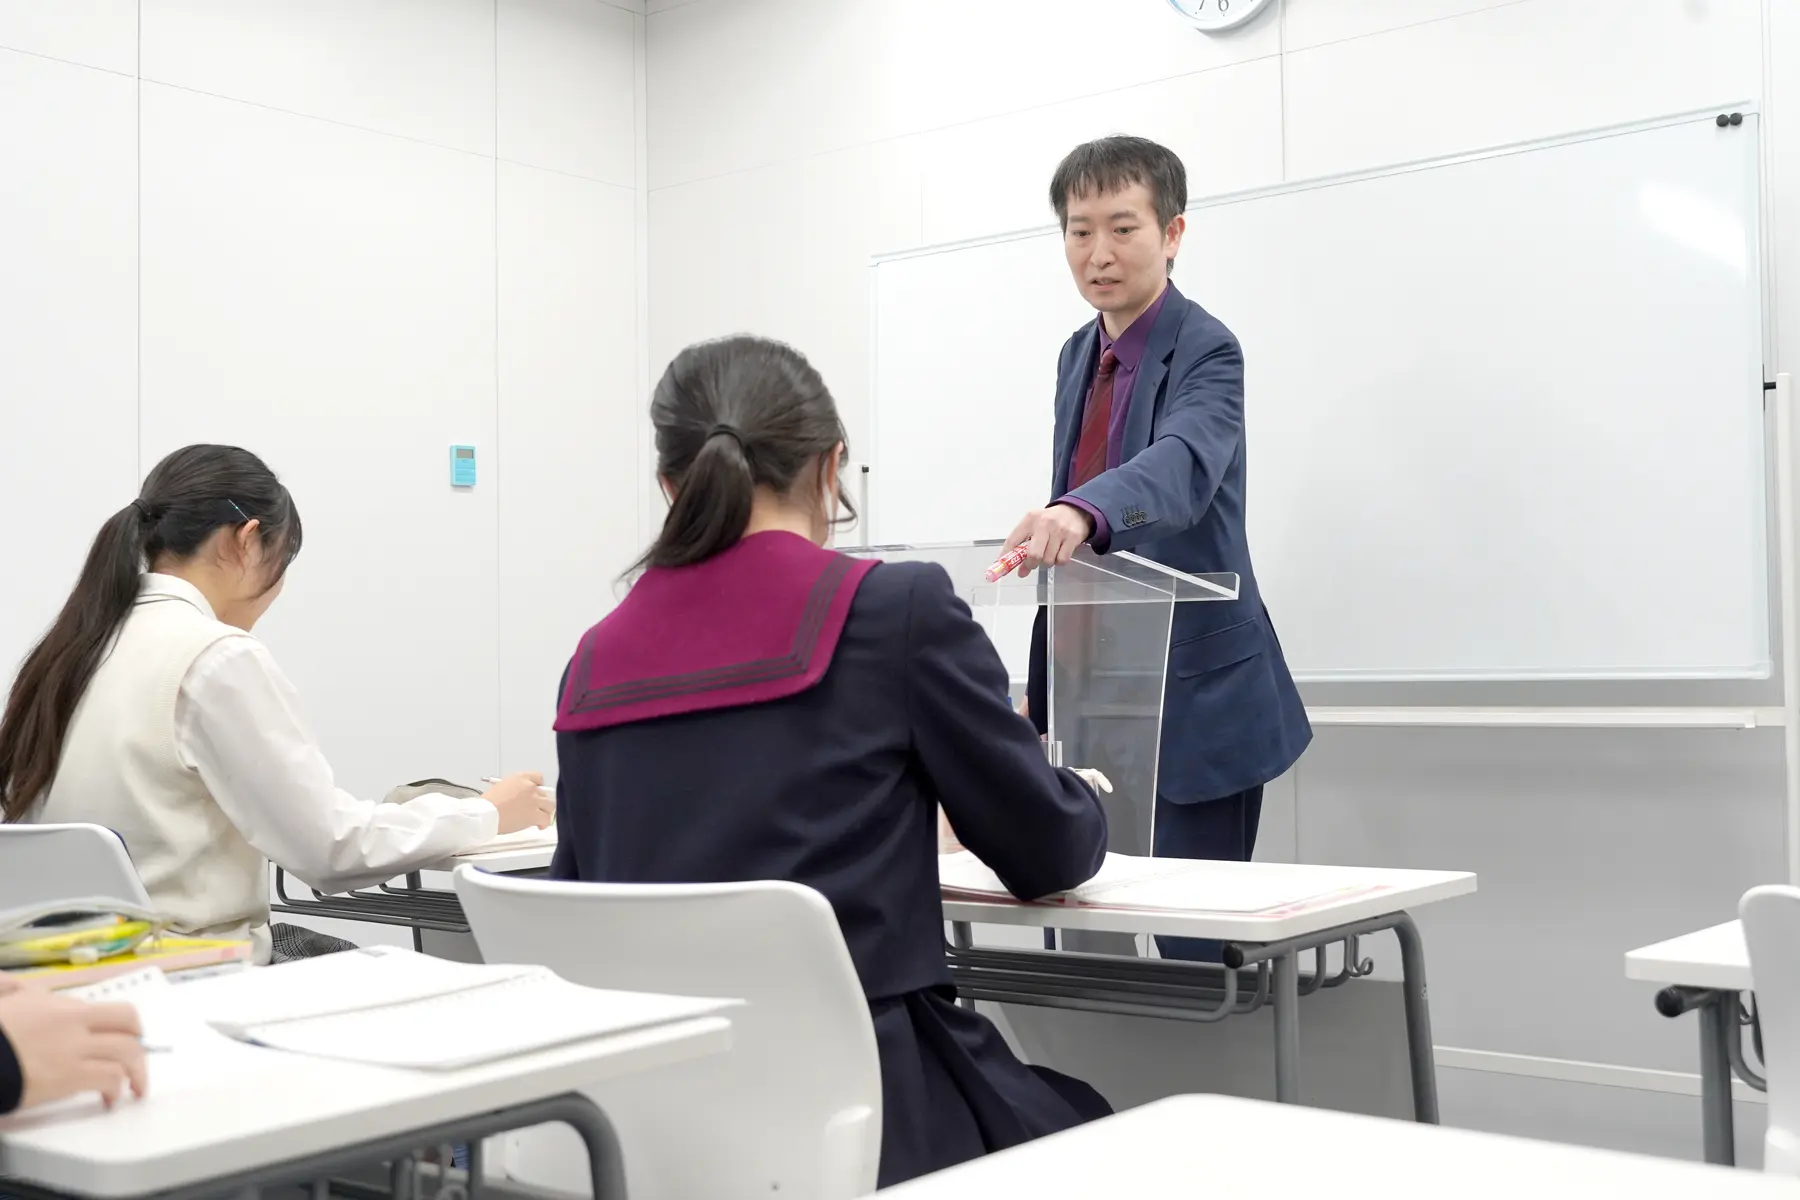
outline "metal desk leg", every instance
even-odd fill
[[[1704,1155],[1706,1162],[1723,1165],[1735,1165],[1735,1139],[1728,1024],[1737,1018],[1738,993],[1721,991],[1713,993],[1699,1008],[1701,1094]]]
[[[1423,948],[1416,926],[1410,916],[1404,914],[1392,925],[1400,945],[1402,960],[1404,1007],[1407,1030],[1415,1120],[1421,1123],[1439,1123],[1439,1107]]]
[[[422,929],[414,925],[412,932],[413,949],[419,953],[423,953]],[[420,872],[407,873],[406,880],[408,886],[416,891],[422,888],[422,877]]]
[[[416,1183],[415,1163],[410,1153],[394,1159],[390,1165],[390,1189],[393,1200],[413,1200]]]
[[[1298,959],[1296,951],[1289,951],[1273,958],[1273,990],[1275,1041],[1276,1097],[1279,1103],[1299,1103],[1299,1062]]]
[[[557,1117],[581,1137],[589,1158],[593,1200],[625,1200],[627,1194],[620,1143],[612,1124],[598,1108],[590,1103],[584,1107],[566,1106]]]

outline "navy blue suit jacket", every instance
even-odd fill
[[[1072,491],[1067,486],[1087,395],[1094,377],[1098,352],[1097,318],[1070,337],[1059,357],[1056,391],[1052,501],[1072,495],[1104,514],[1111,533],[1105,551],[1127,551],[1188,573],[1237,572],[1241,582],[1240,600],[1176,604],[1166,678],[1157,791],[1176,804],[1216,799],[1265,783],[1290,768],[1311,740],[1311,729],[1257,584],[1246,533],[1246,464],[1243,356],[1236,338],[1222,323],[1170,285],[1136,374],[1126,418],[1120,464]],[[1034,716],[1046,712],[1042,614],[1031,658],[1030,705]]]

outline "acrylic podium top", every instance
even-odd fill
[[[1186,574],[1123,551],[1098,556],[1084,544],[1069,564],[1021,579],[1015,573],[990,583],[984,575],[1000,556],[1004,543],[998,539],[979,542],[846,547],[837,548],[843,554],[892,561],[926,561],[939,563],[948,572],[955,592],[972,605],[1084,605],[1237,600],[1240,579],[1236,573]]]

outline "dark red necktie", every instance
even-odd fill
[[[1101,355],[1092,390],[1087,402],[1068,484],[1070,490],[1079,488],[1105,470],[1113,403],[1114,379],[1118,360],[1112,349],[1107,349]]]

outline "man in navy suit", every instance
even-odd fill
[[[1085,542],[1098,552],[1127,551],[1188,573],[1236,572],[1242,583],[1238,602],[1176,603],[1167,663],[1154,818],[1156,856],[1249,861],[1254,850],[1264,784],[1292,766],[1311,740],[1311,729],[1258,587],[1247,540],[1243,356],[1233,333],[1169,282],[1185,228],[1186,171],[1175,153],[1143,138],[1109,137],[1079,146],[1058,166],[1050,190],[1074,282],[1098,315],[1065,343],[1057,366],[1052,503],[1024,515],[1007,543],[1029,547],[1025,567],[1062,565]],[[1045,705],[1043,622],[1033,645],[1028,710],[1042,728]],[[1217,946],[1193,939],[1158,938],[1162,957],[1217,960]]]

